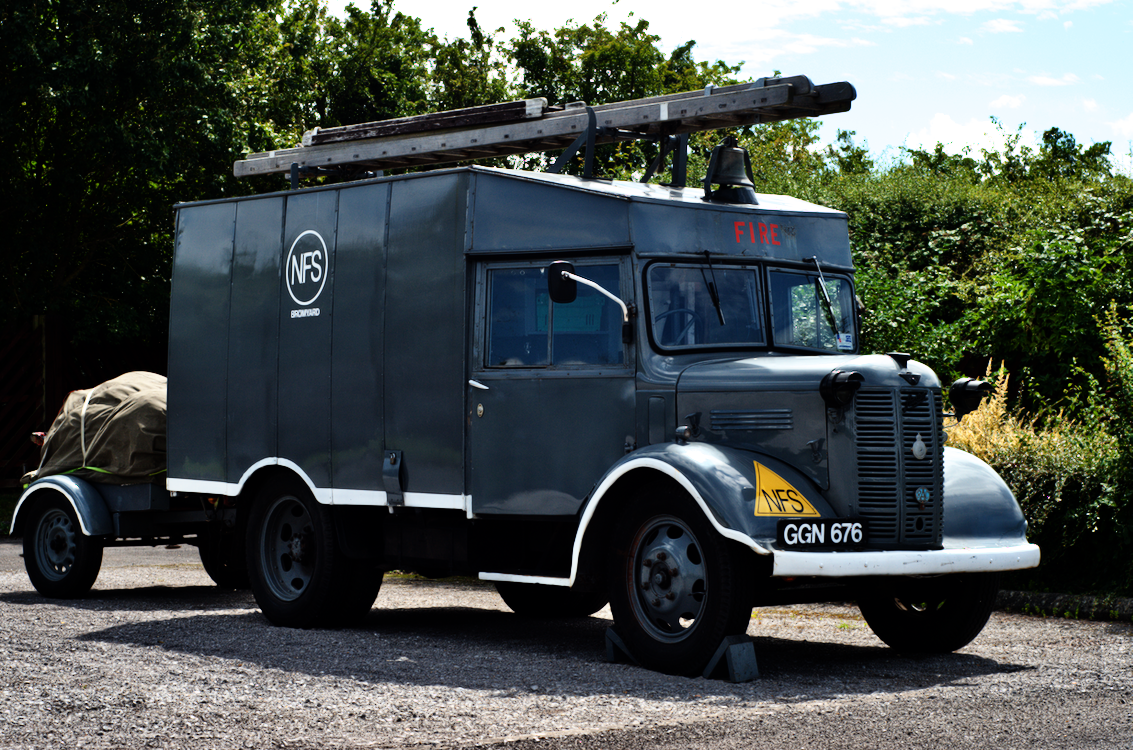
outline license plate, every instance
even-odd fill
[[[824,519],[782,519],[778,521],[777,534],[778,546],[782,549],[796,549],[801,548],[839,550],[860,548],[866,545],[868,537],[866,520],[858,518],[844,519],[822,518]]]

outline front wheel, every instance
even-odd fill
[[[294,483],[276,481],[268,484],[257,496],[249,518],[246,550],[250,584],[257,603],[267,618],[276,625],[301,628],[353,624],[369,612],[377,596],[382,580],[382,573],[375,563],[348,559],[340,550],[330,509],[318,503],[306,488]]]
[[[639,498],[627,506],[616,523],[610,575],[610,604],[618,629],[630,652],[644,667],[668,673],[690,675],[700,673],[726,636],[746,633],[753,601],[752,572],[744,570],[743,550],[719,535],[692,499],[682,494]]]
[[[23,548],[25,567],[32,584],[43,596],[51,598],[77,598],[87,593],[98,576],[102,559],[103,547],[99,540],[84,535],[77,517],[69,502],[55,493],[50,493],[34,503],[23,537]]]
[[[858,603],[862,615],[875,634],[890,647],[906,653],[949,653],[964,647],[977,637],[989,619],[999,588],[999,573],[971,573],[928,578],[906,578],[880,583],[859,596]]]

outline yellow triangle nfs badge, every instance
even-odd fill
[[[754,516],[782,516],[786,517],[811,516],[817,517],[821,515],[805,498],[802,493],[773,471],[757,462],[753,462],[755,467],[756,479],[756,498]]]

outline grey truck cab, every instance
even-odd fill
[[[787,197],[755,194],[742,153],[728,144],[716,150],[705,187],[622,182],[473,166],[369,179],[260,196],[178,206],[168,369],[168,475],[160,506],[108,510],[105,486],[94,492],[74,478],[40,478],[24,493],[15,523],[34,544],[49,544],[41,519],[71,521],[86,547],[164,539],[177,534],[210,546],[211,574],[234,586],[246,577],[264,614],[276,624],[301,627],[354,621],[372,608],[385,570],[412,570],[429,576],[472,575],[492,582],[517,614],[584,617],[610,603],[618,634],[633,657],[651,668],[688,674],[702,670],[725,637],[746,631],[753,605],[855,599],[873,630],[894,648],[946,652],[966,645],[986,623],[1002,571],[1035,566],[1040,552],[1025,540],[1026,521],[1005,483],[981,460],[947,447],[941,383],[932,371],[904,354],[862,353],[846,214]],[[376,154],[390,142],[371,135],[269,155],[294,174],[333,149],[349,149],[364,166],[385,165]],[[573,116],[584,125],[566,140],[617,136],[598,109],[528,117],[523,127]],[[669,121],[696,129],[686,103],[664,96]],[[810,84],[788,79],[733,89],[768,97],[772,89]],[[952,400],[968,407],[980,384],[960,382]],[[702,99],[736,96],[731,89],[690,95]],[[476,136],[508,125],[478,125]]]

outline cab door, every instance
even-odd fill
[[[468,398],[471,507],[475,515],[573,516],[591,489],[609,467],[632,448],[634,437],[634,359],[632,346],[622,341],[622,314],[619,306],[596,291],[579,284],[578,298],[572,304],[551,303],[547,289],[547,261],[482,263],[476,270],[476,320]],[[629,304],[632,292],[627,258],[564,258],[573,262],[576,274],[594,281]]]

